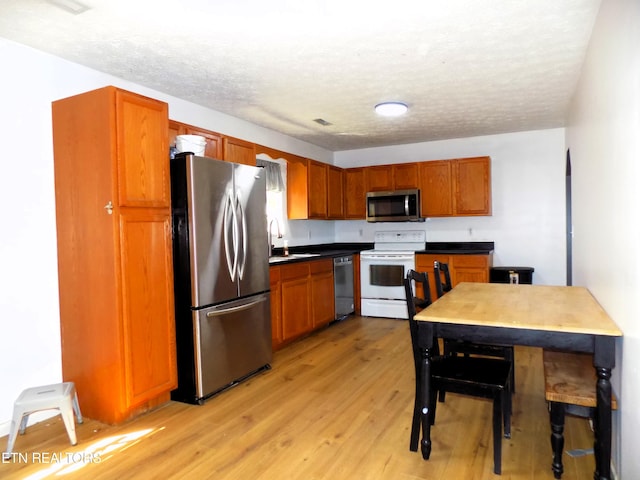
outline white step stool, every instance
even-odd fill
[[[58,409],[64,422],[71,444],[76,446],[77,440],[75,430],[74,411],[79,424],[84,422],[79,407],[76,389],[73,382],[65,382],[56,384],[41,386],[25,389],[15,402],[6,452],[3,458],[11,454],[18,432],[18,425],[20,434],[24,435],[29,415],[38,411]]]

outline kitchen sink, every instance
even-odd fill
[[[277,255],[269,257],[269,262],[272,263],[280,262],[295,259],[314,257],[321,256],[317,253],[292,253],[287,256],[281,255]]]

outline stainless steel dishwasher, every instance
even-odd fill
[[[353,255],[343,255],[345,256],[334,257],[334,284],[335,306],[335,320],[341,320],[350,314],[354,312],[354,280]]]

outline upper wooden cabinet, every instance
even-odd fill
[[[211,158],[223,160],[223,137],[219,134],[204,129],[170,120],[169,123],[169,145],[175,145],[175,137],[178,135],[199,135],[205,137],[205,156]]]
[[[290,155],[286,157],[287,163],[287,217],[290,219],[308,219],[309,215],[308,200],[309,202],[308,169],[308,163],[307,159]]]
[[[328,165],[323,163],[317,162],[312,160],[308,160],[308,169],[307,173],[308,189],[308,218],[313,219],[326,219],[328,215],[327,213],[328,202],[327,189]]]
[[[175,137],[179,134],[201,134],[206,140],[205,156],[243,164],[256,165],[256,154],[267,154],[273,159],[281,158],[287,161],[287,214],[289,219],[366,219],[366,193],[372,191],[384,191],[421,189],[421,217],[472,216],[491,215],[491,166],[489,157],[480,157],[457,159],[369,166],[344,169],[263,146],[170,120],[168,131],[170,143],[175,143]]]
[[[405,163],[401,164],[394,164],[393,167],[394,190],[406,190],[419,188],[419,172],[418,163]]]
[[[223,136],[223,152],[222,159],[226,161],[255,166],[256,164],[256,149],[255,144],[246,141],[231,137]]]
[[[169,135],[169,144],[174,146],[177,135],[199,135],[205,138],[205,151],[204,156],[221,160],[250,165],[256,165],[256,147],[253,143],[240,139],[219,134],[215,132],[190,125],[170,120],[168,129]]]
[[[379,165],[377,166],[369,166],[365,168],[366,178],[366,191],[370,192],[377,191],[389,191],[394,189],[393,169],[392,165]]]
[[[421,201],[421,215],[424,217],[451,216],[454,212],[453,205],[452,161],[430,161],[419,163],[419,170]]]
[[[358,167],[356,168],[348,168],[343,171],[344,175],[344,219],[366,219],[366,191],[365,167]]]
[[[371,166],[365,167],[367,192],[415,189],[419,188],[419,174],[418,163],[403,163],[401,164],[395,164]]]
[[[454,183],[454,196],[455,214],[461,216],[484,215],[491,215],[492,211],[491,196],[491,166],[489,157],[475,157],[455,160],[453,165]]]
[[[423,217],[452,216],[470,216],[491,215],[491,176],[490,157],[475,157],[460,159],[423,162],[419,163],[421,199],[421,213]]]
[[[62,365],[63,380],[76,382],[81,410],[86,417],[107,423],[119,423],[169,399],[169,392],[176,387],[176,363],[170,198],[167,104],[113,87],[107,87],[53,102],[52,107]]]
[[[343,178],[344,176],[343,169],[330,165],[329,164],[327,172],[327,218],[332,219],[344,219],[344,191]]]

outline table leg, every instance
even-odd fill
[[[550,409],[551,437],[550,437],[553,455],[552,468],[555,479],[560,479],[563,472],[563,467],[562,458],[564,447],[564,435],[565,413],[565,408],[563,404],[556,402],[550,402]]]
[[[597,404],[594,425],[594,431],[595,437],[594,448],[596,467],[594,478],[596,480],[609,480],[611,476],[610,466],[611,450],[612,423],[611,416],[611,406],[612,390],[610,381],[611,373],[611,368],[596,367],[597,378],[598,377],[596,386]]]
[[[421,351],[422,358],[421,379],[422,388],[421,389],[421,419],[423,435],[421,446],[422,455],[425,460],[429,459],[431,451],[431,447],[430,430],[431,426],[430,417],[430,392],[431,386],[430,377],[431,373],[430,370],[431,364],[429,348],[422,348]]]

